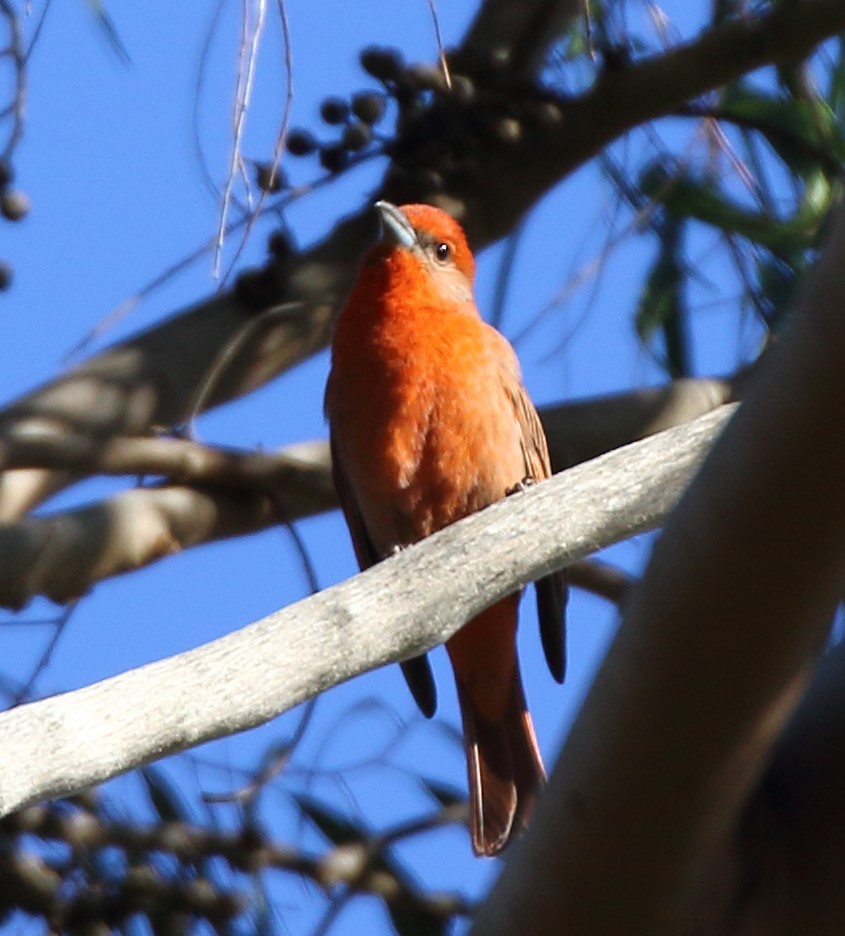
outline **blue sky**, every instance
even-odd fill
[[[6,401],[57,373],[68,351],[109,311],[165,268],[213,235],[220,207],[204,187],[191,128],[201,49],[209,28],[211,5],[153,3],[109,7],[132,62],[128,67],[110,49],[85,3],[53,5],[31,64],[27,136],[15,159],[19,183],[32,200],[31,216],[19,225],[0,225],[0,254],[15,266],[14,290],[1,296],[3,361],[0,395]],[[307,585],[288,535],[277,531],[191,551],[146,570],[105,583],[82,602],[38,687],[41,694],[74,688],[213,639],[306,595]],[[358,764],[380,754],[401,719],[413,726],[386,761],[315,780],[312,789],[326,800],[364,815],[378,828],[433,807],[405,768],[463,789],[463,757],[451,731],[419,720],[395,667],[356,680],[325,695],[292,770],[317,762],[327,769]],[[529,330],[518,346],[527,386],[538,404],[660,382],[661,372],[633,339],[632,312],[644,265],[654,254],[648,236],[624,240],[596,278]],[[426,1],[333,3],[289,4],[294,83],[292,124],[317,128],[318,103],[326,94],[346,94],[372,85],[357,64],[357,51],[370,43],[398,46],[410,60],[434,60],[437,48]],[[611,217],[609,188],[594,167],[585,168],[559,186],[531,213],[520,244],[502,327],[516,336],[602,248]],[[542,663],[531,600],[524,601],[521,649],[526,683],[542,749],[550,765],[613,631],[615,611],[596,599],[576,592],[570,604],[570,673],[565,687],[555,686]],[[258,393],[200,419],[199,436],[209,443],[272,448],[325,435],[321,396],[329,362],[322,353]],[[227,5],[214,35],[198,104],[201,147],[215,180],[222,183],[227,165],[240,5]],[[297,718],[289,715],[260,730],[201,749],[196,762],[169,761],[166,770],[192,804],[198,787],[215,792],[241,783],[238,767],[253,767],[270,744],[291,732]],[[422,837],[401,849],[428,886],[482,893],[500,865],[472,859],[464,831],[449,829]],[[259,160],[270,157],[286,88],[280,37],[273,4],[243,150]],[[721,301],[731,296],[732,283],[705,287],[715,304],[696,320],[696,373],[728,372],[757,339]],[[375,163],[293,205],[287,218],[299,244],[306,245],[326,233],[339,217],[360,207],[383,168]],[[118,323],[97,346],[117,340],[214,291],[209,254]],[[324,587],[352,575],[356,566],[338,513],[304,522],[300,528]],[[287,933],[308,933],[321,913],[321,904],[301,882],[276,877],[272,889]],[[4,673],[24,675],[44,645],[31,627],[0,627]],[[262,816],[274,834],[312,846],[319,840],[299,824],[284,792],[267,791]],[[388,932],[379,907],[364,901],[340,917],[332,933]],[[477,3],[440,3],[440,24],[447,45],[460,39]],[[496,245],[481,255],[477,293],[481,308],[489,310],[502,246]],[[444,724],[456,728],[457,711],[444,653],[434,653]],[[53,506],[84,502],[122,485],[93,481],[64,495]],[[636,570],[648,556],[647,539],[613,550],[612,559]],[[284,159],[292,181],[306,182],[318,172],[313,161]],[[672,2],[666,7],[687,31],[702,5]],[[267,226],[254,232],[240,265],[262,260]],[[113,784],[116,795],[141,804],[139,783],[131,777]],[[673,142],[688,139],[689,127],[669,124],[660,130]],[[37,601],[23,617],[41,617],[54,609]],[[632,27],[649,34],[645,13]],[[707,257],[704,238],[690,246]]]

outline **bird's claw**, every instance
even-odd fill
[[[526,491],[537,483],[535,478],[527,476],[505,491],[505,497],[518,493],[522,493]]]

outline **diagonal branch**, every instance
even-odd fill
[[[265,722],[315,694],[365,671],[416,654],[446,639],[477,611],[519,586],[613,542],[658,525],[678,497],[710,443],[735,407],[728,405],[689,424],[600,457],[470,517],[356,577],[198,649],[137,669],[87,688],[14,709],[0,715],[0,814],[41,799],[65,795],[164,755]]]

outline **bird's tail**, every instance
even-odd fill
[[[504,599],[471,621],[448,642],[447,647],[455,675],[462,718],[468,773],[473,851],[479,855],[492,856],[500,852],[526,825],[545,774],[531,718],[527,708],[517,660],[515,637],[519,595]]]

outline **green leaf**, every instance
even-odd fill
[[[682,225],[677,221],[669,219],[660,225],[660,250],[648,274],[635,317],[635,328],[643,344],[649,345],[658,330],[662,332],[665,351],[665,365],[670,375],[675,378],[686,376],[689,372],[687,343],[685,327],[686,312],[684,300],[685,273],[682,258]]]
[[[762,93],[739,82],[726,91],[718,109],[719,116],[756,130],[762,134],[775,152],[791,171],[803,176],[817,170],[820,164],[820,153],[826,153],[838,160],[845,158],[845,146],[834,111],[821,99],[808,100]]]
[[[761,257],[757,264],[757,277],[759,298],[762,302],[768,325],[775,330],[785,321],[786,315],[794,305],[794,300],[804,281],[810,265],[809,259],[803,255],[786,262],[771,256]]]
[[[669,375],[674,379],[688,377],[690,373],[688,339],[686,324],[687,318],[686,309],[679,286],[673,311],[665,319],[662,326],[666,363]]]
[[[635,320],[636,333],[644,343],[648,344],[658,329],[662,327],[668,318],[677,314],[679,303],[679,287],[681,283],[681,272],[674,258],[668,258],[662,250],[651,268],[647,277],[645,286],[638,305]]]
[[[679,219],[695,219],[718,228],[724,232],[741,236],[779,255],[785,255],[815,246],[821,223],[826,215],[830,197],[830,188],[826,199],[815,198],[790,218],[782,220],[760,211],[749,209],[721,191],[714,182],[697,180],[688,175],[668,176],[665,167],[653,166],[642,175],[640,185],[643,191],[662,203],[670,214]],[[822,175],[817,172],[812,178],[816,179]]]

